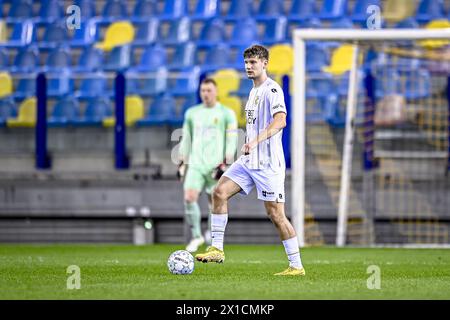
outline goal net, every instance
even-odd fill
[[[428,30],[389,29],[377,30],[303,30],[294,30],[294,59],[291,155],[292,171],[292,212],[293,222],[298,234],[300,246],[313,244],[318,232],[325,243],[334,243],[339,246],[392,244],[409,245],[448,245],[450,225],[450,134],[450,29]]]

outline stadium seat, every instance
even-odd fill
[[[265,22],[262,22],[264,31],[260,37],[260,40],[264,45],[269,46],[273,45],[273,44],[286,42],[287,18],[282,16],[275,18],[269,18],[262,20]],[[261,20],[258,21],[261,23]]]
[[[62,43],[65,43],[69,38],[67,31],[68,30],[66,24],[63,22],[59,22],[57,23],[50,23],[44,25],[45,30],[42,39],[38,39],[38,45],[40,49],[50,49],[54,48]],[[37,37],[38,32],[34,33]]]
[[[145,21],[150,18],[156,17],[158,12],[157,11],[157,0],[138,0],[135,5],[132,16],[131,17],[131,21],[134,23]]]
[[[158,18],[148,18],[144,21],[135,22],[136,36],[133,42],[133,46],[146,46],[155,43],[158,39],[157,38],[159,22]]]
[[[89,100],[84,113],[80,118],[71,120],[71,123],[76,126],[101,126],[104,118],[111,117],[112,113],[112,109],[111,102],[108,98],[102,97],[98,94]]]
[[[249,95],[250,91],[253,87],[253,81],[250,79],[246,78],[242,78],[240,82],[238,90],[230,92],[231,95],[235,95],[242,98],[247,98]]]
[[[229,62],[230,50],[229,46],[225,43],[221,43],[208,49],[203,63],[197,62],[198,65],[200,65],[202,72],[213,72],[219,69],[226,68],[229,66]]]
[[[193,42],[188,42],[184,44],[180,44],[175,47],[175,51],[170,61],[167,66],[170,70],[174,71],[182,69],[188,67],[193,67],[195,62],[196,47]]]
[[[35,70],[39,65],[38,60],[39,52],[38,48],[32,45],[32,46],[25,47],[19,50],[14,60],[13,66],[10,68],[10,72],[26,73],[35,71]]]
[[[58,20],[59,20],[63,19],[64,15],[63,5],[61,1],[57,0],[41,0],[41,3],[39,11],[39,17],[37,18],[37,22],[42,23],[52,23]]]
[[[424,40],[419,42],[420,45],[428,49],[432,49],[441,48],[448,46],[450,42],[449,40]],[[425,25],[426,30],[427,29],[441,29],[450,28],[450,21],[446,19],[441,19],[439,20],[435,20],[431,21]]]
[[[75,121],[80,119],[81,113],[80,106],[78,100],[69,95],[59,99],[54,106],[50,115],[47,121],[48,125],[52,127],[62,127],[70,125]]]
[[[258,26],[255,20],[251,18],[247,18],[237,21],[234,26],[231,37],[229,40],[229,46],[250,46],[258,41]]]
[[[144,117],[144,102],[140,96],[137,95],[125,96],[125,126],[133,126],[136,122]],[[116,122],[114,116],[103,119],[103,127],[114,127]]]
[[[103,63],[104,59],[103,55],[103,51],[92,46],[89,46],[84,48],[83,52],[81,54],[77,65],[72,67],[72,71],[77,72],[92,72],[100,70],[103,68]]]
[[[121,21],[119,22],[115,22],[108,26],[105,35],[103,42],[96,43],[96,47],[105,51],[111,51],[114,47],[124,45],[133,42],[135,34],[135,31],[133,26],[130,22],[126,21]]]
[[[206,48],[217,45],[224,42],[226,37],[225,29],[225,25],[222,19],[218,18],[214,18],[205,23],[200,33],[199,39],[196,40],[196,44],[198,48]]]
[[[287,39],[292,42],[292,31],[298,28],[304,29],[309,28],[317,29],[322,27],[322,25],[321,21],[317,18],[311,18],[309,19],[297,21],[296,20],[288,21],[287,34]]]
[[[322,70],[324,66],[328,65],[329,61],[328,51],[322,44],[316,43],[307,44],[306,57],[306,61],[309,61],[306,65],[306,72],[318,72]]]
[[[346,17],[340,19],[338,19],[331,22],[330,25],[331,28],[344,29],[351,29],[355,27],[352,21]]]
[[[187,96],[182,103],[181,108],[175,108],[181,110],[176,110],[176,114],[169,119],[168,124],[172,126],[173,127],[182,127],[184,121],[184,117],[187,110],[192,107],[199,104],[198,98],[196,94],[192,94],[194,95]]]
[[[33,12],[33,8],[32,1],[30,0],[18,0],[16,1],[11,1],[9,10],[7,16],[8,21],[16,21],[18,22],[23,21],[26,19],[32,18],[34,16]]]
[[[30,20],[26,20],[24,21],[8,21],[6,24],[8,31],[6,31],[7,35],[9,32],[9,38],[7,38],[7,42],[0,43],[0,47],[17,48],[21,48],[27,45],[31,44],[34,37],[34,23]]]
[[[297,23],[305,21],[315,17],[316,15],[315,1],[313,0],[293,0],[291,4],[291,7],[287,15],[289,22],[292,22]]]
[[[6,96],[8,96],[12,94],[13,90],[13,82],[11,77],[9,73],[7,72],[0,72],[0,99],[2,99]]]
[[[166,51],[165,48],[158,43],[154,45],[150,45],[145,47],[143,52],[138,63],[134,66],[130,68],[133,71],[143,72],[148,71],[153,71],[161,67],[166,65],[167,61]]]
[[[191,20],[196,21],[207,20],[215,17],[220,15],[220,0],[198,0],[194,11],[190,16]]]
[[[167,90],[168,76],[168,70],[163,66],[159,67],[159,68],[151,70],[151,73],[143,73],[132,71],[126,73],[127,81],[126,89],[128,94],[139,95],[144,97],[151,96],[155,96],[166,91]]]
[[[8,118],[13,118],[17,117],[17,111],[15,106],[14,99],[11,97],[3,97],[1,98],[0,99],[0,127],[4,127]]]
[[[163,11],[158,15],[158,18],[164,20],[175,20],[189,15],[188,0],[165,0],[164,3]]]
[[[75,0],[74,3],[76,5],[80,8],[81,22],[89,22],[89,19],[97,16],[95,2],[91,0]]]
[[[422,0],[419,4],[415,15],[415,19],[420,23],[424,23],[428,22],[432,20],[445,19],[444,6],[444,0]]]
[[[334,50],[331,58],[331,62],[330,66],[325,66],[322,70],[330,73],[334,75],[341,75],[351,69],[352,61],[354,53],[354,47],[351,45],[343,45]]]
[[[130,66],[131,54],[131,45],[124,45],[122,46],[117,46],[113,48],[110,52],[106,52],[104,61],[105,63],[103,69],[106,71],[113,71],[117,72],[126,70]]]
[[[160,23],[158,34],[158,41],[165,45],[177,45],[184,42],[188,41],[190,38],[191,21],[188,17],[184,17],[179,19],[175,20],[168,21]],[[168,31],[167,28],[167,23],[168,25]]]
[[[74,91],[74,84],[71,78],[71,74],[68,69],[64,69],[64,70],[57,73],[47,74],[47,96],[50,98],[58,98],[70,94]]]
[[[172,96],[167,94],[163,94],[155,98],[153,102],[150,105],[148,111],[146,115],[143,119],[137,121],[136,124],[138,126],[142,126],[163,125],[168,123],[169,119],[171,119],[176,112],[176,101]]]
[[[128,18],[127,5],[126,1],[122,0],[107,0],[104,5],[100,19],[100,24],[106,23],[110,23],[119,20],[123,20]]]
[[[331,93],[335,93],[337,91],[332,74],[324,73],[322,72],[317,73],[308,73],[308,79],[306,87],[306,98],[322,98],[327,96]]]
[[[415,14],[416,8],[415,1],[407,0],[386,0],[383,4],[383,10],[382,14],[383,20],[387,21],[390,23],[397,23],[410,17]]]
[[[322,20],[331,20],[338,19],[344,17],[347,13],[347,0],[324,0],[322,6],[322,7],[318,15],[318,18]]]
[[[107,80],[106,75],[101,72],[97,72],[96,74],[90,76],[82,79],[79,90],[74,94],[81,99],[88,99],[108,95],[109,93],[107,89]]]
[[[217,85],[217,94],[220,99],[227,96],[232,92],[238,90],[240,81],[240,77],[238,72],[234,69],[223,69],[217,71],[210,76],[216,81]]]
[[[18,127],[34,127],[36,123],[36,118],[37,100],[34,96],[26,99],[20,104],[17,117],[15,118],[11,118],[7,119],[7,127],[13,128]]]
[[[223,96],[225,97],[221,97],[219,101],[224,105],[234,111],[236,116],[237,121],[240,128],[245,128],[246,124],[246,118],[243,106],[242,101],[239,97],[233,96]]]
[[[70,52],[67,46],[62,46],[54,49],[49,53],[44,67],[42,68],[44,72],[53,72],[60,71],[63,69],[68,68],[72,65],[71,64]]]
[[[337,78],[337,92],[339,96],[348,96],[349,82],[349,80],[350,72],[347,72]],[[359,93],[363,93],[365,92],[364,79],[364,73],[361,69],[358,72],[358,91]]]
[[[404,29],[415,29],[419,28],[419,25],[415,19],[416,18],[410,17],[409,17],[395,24],[395,28]]]
[[[84,47],[93,45],[95,41],[98,41],[98,28],[95,19],[91,19],[87,21],[81,21],[79,29],[75,29],[72,37],[69,42],[70,46],[75,47]]]
[[[269,48],[269,54],[270,60],[268,65],[267,70],[270,74],[278,76],[291,73],[293,68],[293,50],[291,46],[287,44],[279,44],[273,46]]]
[[[9,57],[8,52],[0,47],[0,71],[9,69],[10,65],[9,61]]]
[[[386,96],[400,93],[400,78],[399,73],[395,70],[391,68],[387,67],[388,68],[381,68],[377,69],[374,75],[375,77],[375,94],[377,98],[381,98]]]
[[[400,75],[401,87],[405,89],[404,96],[408,99],[417,99],[424,98],[429,96],[431,92],[431,80],[429,71],[424,69],[417,69],[399,73]]]
[[[277,18],[284,15],[283,1],[275,0],[262,0],[260,3],[255,16],[254,16],[256,20],[263,20]]]
[[[229,9],[224,18],[227,21],[232,21],[236,22],[236,21],[240,20],[254,16],[253,4],[253,0],[231,0],[230,6]]]
[[[8,30],[7,25],[5,20],[1,19],[0,18],[0,46],[8,41]],[[0,5],[1,7],[1,3],[0,1]],[[1,18],[1,14],[0,17]]]
[[[183,96],[188,96],[196,93],[198,89],[198,85],[200,77],[200,68],[198,66],[182,69],[177,75],[175,79],[169,79],[169,92],[172,96],[176,97]]]
[[[352,12],[350,16],[351,20],[357,23],[362,24],[366,24],[368,17],[372,14],[367,12],[367,9],[372,5],[378,6],[381,10],[382,6],[381,5],[381,0],[357,0],[354,5]]]

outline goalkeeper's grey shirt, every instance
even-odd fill
[[[266,129],[273,120],[273,116],[279,112],[287,113],[282,89],[274,80],[267,78],[259,87],[253,87],[249,94],[249,98],[245,107],[246,121],[246,141],[247,143],[255,139],[262,131]],[[275,171],[285,171],[285,162],[282,144],[282,129],[278,133],[258,144],[256,148],[251,151],[249,155],[241,156],[241,161],[250,169],[264,169],[270,166]]]

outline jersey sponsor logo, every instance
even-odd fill
[[[271,92],[276,93],[277,91],[274,87],[273,89],[272,87]]]
[[[262,191],[263,198],[264,197],[270,196],[275,194],[273,193],[275,192],[266,191]]]
[[[283,195],[280,193],[279,195],[279,199],[283,199]]]
[[[255,114],[255,110],[248,109],[247,111],[246,109],[247,115],[247,124],[255,124],[256,120]]]
[[[273,110],[280,108],[284,108],[284,106],[280,104],[278,104],[272,107]]]

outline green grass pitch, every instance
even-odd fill
[[[225,245],[226,259],[224,264],[203,264],[196,261],[194,274],[188,275],[173,275],[168,272],[166,262],[170,253],[183,247],[179,245],[151,245],[147,246],[109,245],[0,245],[0,299],[218,299],[267,299],[271,300],[286,299],[450,299],[450,251],[443,249],[394,249],[315,247],[301,249],[302,257],[306,272],[306,277],[274,277],[273,273],[283,270],[288,265],[282,245]],[[67,267],[71,265],[77,265],[80,269],[81,288],[69,290],[66,285],[68,277]],[[367,279],[372,275],[366,272],[371,264],[380,267],[380,289],[367,289]]]

